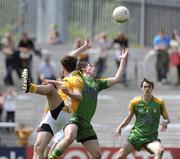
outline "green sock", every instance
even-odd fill
[[[59,149],[55,148],[51,154],[49,158],[48,156],[48,159],[57,159],[63,154]]]

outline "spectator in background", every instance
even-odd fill
[[[158,82],[162,82],[163,84],[167,83],[167,74],[169,70],[169,58],[168,51],[170,39],[167,35],[166,36],[164,30],[160,30],[154,38],[153,41],[153,45],[154,49],[157,53],[156,68],[157,74],[157,78]]]
[[[4,92],[1,91],[0,94],[0,123],[2,121],[2,117],[4,106],[5,97],[4,96]]]
[[[10,88],[7,88],[5,92],[5,98],[4,105],[4,109],[6,113],[6,122],[13,122],[14,124],[15,120],[16,106],[15,96],[15,92]],[[8,129],[10,128],[6,129],[10,132],[14,131],[14,129]]]
[[[16,50],[15,52],[15,45],[13,40],[12,35],[10,32],[6,32],[4,35],[4,36],[1,41],[2,49],[3,54],[4,52],[5,57],[5,61],[6,75],[4,79],[5,84],[8,85],[14,85],[14,82],[12,77],[12,73],[14,69],[15,69],[19,78],[21,77],[21,74],[18,67],[19,65],[19,59],[17,54],[18,54]]]
[[[110,40],[108,40],[107,34],[103,32],[99,34],[95,37],[95,41],[96,40],[99,50],[99,56],[95,65],[97,70],[97,74],[96,76],[97,78],[101,78],[106,69],[107,65],[108,49],[112,48],[111,47],[111,43]]]
[[[170,50],[169,48],[170,55],[170,59],[171,65],[176,67],[177,69],[177,83],[175,84],[180,85],[180,37],[178,33],[176,32],[178,31],[174,31],[172,34],[172,37],[170,41]]]
[[[57,44],[61,42],[60,39],[60,34],[58,30],[58,26],[55,24],[53,25],[52,26],[51,24],[49,33],[48,38],[48,43],[52,45],[53,45]]]
[[[26,68],[28,68],[29,72],[30,79],[32,80],[32,56],[34,52],[35,54],[35,48],[32,40],[29,38],[27,33],[22,33],[18,46],[18,47],[20,54],[21,69]]]
[[[78,60],[81,62],[82,61],[89,62],[89,55],[85,52],[84,52],[78,56]],[[75,42],[74,50],[78,49],[79,48],[84,44],[84,40],[80,38],[77,38]]]
[[[45,78],[46,79],[56,80],[57,76],[57,68],[55,62],[52,61],[51,56],[52,55],[50,55],[48,50],[44,50],[43,52],[42,50],[43,56],[43,60],[40,65],[38,69],[38,76],[37,74],[38,80],[38,84],[42,84],[42,82]]]
[[[115,44],[119,45],[118,46],[115,52],[115,58],[117,66],[118,69],[120,61],[119,55],[120,57],[121,51],[125,48],[129,48],[129,41],[127,37],[121,32],[119,32],[115,38],[113,40],[113,45]],[[121,82],[124,83],[127,81],[126,72],[127,68],[127,64],[128,58],[127,56],[126,61],[125,68],[121,78]]]
[[[15,130],[17,138],[18,138],[18,144],[19,146],[23,146],[24,147],[29,145],[29,139],[32,132],[32,129],[27,127],[24,123],[21,123],[19,127],[20,128],[18,128]]]

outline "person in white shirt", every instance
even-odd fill
[[[5,93],[4,109],[6,113],[6,122],[15,122],[15,118],[16,106],[15,96],[15,92],[12,91],[14,90],[8,89],[7,89]],[[9,131],[14,131],[14,129],[6,129]]]

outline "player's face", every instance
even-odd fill
[[[93,66],[89,64],[88,64],[85,69],[85,73],[90,76],[90,77],[95,78],[96,74],[96,68]]]
[[[147,83],[148,82],[143,82],[142,88],[141,88],[144,96],[145,95],[151,95],[153,89],[151,84]]]

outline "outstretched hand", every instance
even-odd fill
[[[84,45],[87,49],[91,48],[91,46],[89,40],[90,39],[86,39],[84,43]]]
[[[119,140],[118,139],[121,135],[121,129],[117,128],[114,133],[113,136],[115,140]]]
[[[129,49],[127,48],[123,48],[125,49],[122,49],[120,57],[120,59],[126,59],[128,55],[129,51]]]
[[[45,79],[42,83],[42,85],[52,84],[53,85],[60,87],[62,85],[62,81],[52,80]]]
[[[160,125],[160,131],[164,132],[167,128],[167,122],[166,121],[162,121]]]

